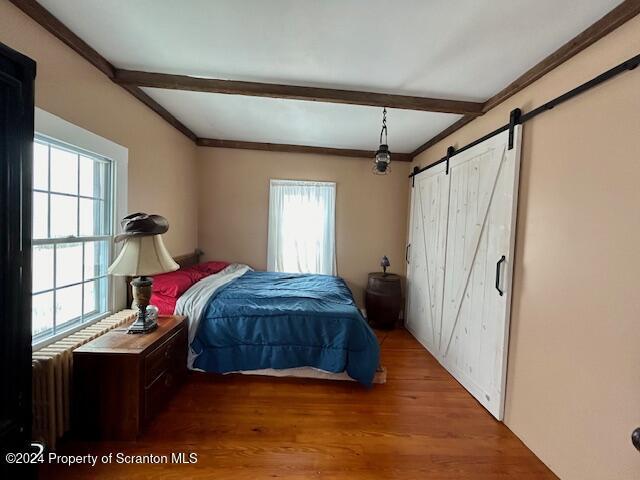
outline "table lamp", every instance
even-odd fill
[[[386,255],[382,257],[380,264],[383,269],[383,272],[386,276],[386,271],[389,266],[390,268],[390,262],[387,256]]]
[[[180,267],[172,258],[164,245],[161,234],[168,230],[168,222],[162,216],[137,213],[125,217],[122,221],[123,233],[115,237],[116,242],[123,241],[125,242],[121,251],[108,270],[108,274],[135,277],[131,282],[133,298],[138,308],[137,320],[128,328],[128,333],[147,333],[157,328],[157,323],[155,319],[147,319],[146,309],[151,298],[153,279],[149,276],[176,270]]]

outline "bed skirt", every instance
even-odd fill
[[[310,367],[296,367],[298,368],[280,369],[265,369],[238,371],[225,373],[225,375],[237,373],[245,375],[252,375],[278,377],[288,377],[318,379],[346,381],[357,381],[350,377],[346,372],[334,373]],[[385,367],[379,367],[376,371],[372,383],[377,384],[382,384],[386,383],[387,372]]]

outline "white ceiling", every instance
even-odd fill
[[[466,100],[484,101],[619,4],[621,0],[337,0],[165,0],[40,0],[41,4],[118,68],[122,68],[218,78],[362,90]],[[374,108],[147,89],[152,96],[200,136],[217,138],[376,149],[381,109]],[[389,121],[391,150],[407,151],[455,121],[458,116],[420,112],[393,111]]]

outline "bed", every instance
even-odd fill
[[[327,275],[292,274],[254,271],[246,265],[221,262],[209,262],[183,268],[177,272],[157,276],[154,280],[154,293],[150,303],[159,305],[162,313],[175,313],[187,316],[189,323],[189,369],[226,374],[235,372],[274,375],[310,376],[318,378],[353,379],[367,386],[380,381],[378,341],[355,304],[350,290],[341,278]]]

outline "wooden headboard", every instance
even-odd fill
[[[200,259],[204,252],[199,249],[195,249],[194,252],[180,256],[174,257],[174,261],[180,265],[180,268],[187,268],[194,265],[200,263]]]
[[[182,268],[187,268],[194,265],[200,263],[200,259],[204,253],[201,249],[195,249],[192,253],[181,255],[173,258],[176,263]],[[132,287],[128,284],[132,281],[133,277],[126,277],[127,299],[127,308],[130,308],[133,300],[132,293]]]

